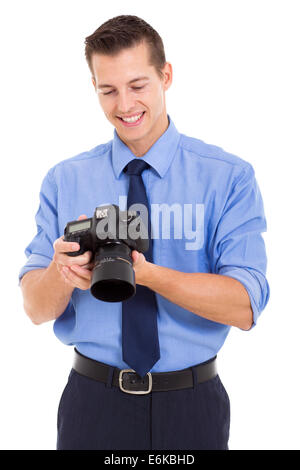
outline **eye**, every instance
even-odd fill
[[[140,90],[144,88],[144,86],[139,86],[141,87],[132,87],[133,90]]]
[[[144,88],[146,86],[145,85],[141,86],[136,86],[131,88],[136,91],[136,90],[140,90]],[[108,95],[109,95],[115,92],[115,90],[111,90],[111,91],[104,93],[101,94],[105,96]]]

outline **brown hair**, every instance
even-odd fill
[[[85,56],[92,75],[94,75],[92,64],[92,54],[97,53],[108,55],[116,55],[124,49],[138,45],[144,41],[149,47],[149,63],[154,66],[159,76],[162,77],[162,69],[166,62],[163,41],[157,32],[146,22],[137,16],[127,15],[121,15],[108,20],[104,23],[92,34],[85,38]]]

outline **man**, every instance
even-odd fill
[[[92,82],[105,115],[115,128],[113,140],[62,162],[50,169],[42,183],[39,209],[36,215],[38,232],[25,251],[28,259],[20,274],[25,310],[35,324],[55,319],[54,332],[63,343],[75,346],[75,360],[58,409],[58,449],[227,449],[229,434],[229,399],[216,370],[216,357],[232,325],[246,331],[254,326],[269,297],[269,289],[266,277],[266,256],[262,233],[266,228],[262,201],[252,166],[243,160],[216,147],[179,133],[166,110],[165,94],[172,82],[172,65],[166,62],[162,40],[151,26],[136,16],[119,16],[106,22],[86,39],[86,58],[92,74]],[[91,250],[72,258],[65,253],[79,250],[79,244],[63,241],[63,233],[67,222],[92,216],[96,207],[114,203],[124,210],[139,202],[150,211],[152,227],[149,249],[146,253],[131,252],[137,291],[131,299],[121,302],[107,302],[96,299],[90,291],[94,262]]]

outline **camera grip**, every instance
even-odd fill
[[[78,255],[84,254],[84,250],[78,250],[80,251],[72,252],[65,252],[66,255],[73,257],[80,256]]]
[[[76,251],[69,252],[65,252],[66,255],[73,257],[80,256],[78,255],[84,254],[87,249],[85,249],[85,247],[84,243],[82,243],[80,238],[78,237],[73,237],[69,235],[70,236],[66,236],[65,235],[63,240],[69,242],[75,242],[79,244],[80,245],[80,249]]]

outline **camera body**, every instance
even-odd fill
[[[100,300],[115,302],[126,300],[133,296],[136,290],[134,271],[132,265],[131,251],[136,250],[144,254],[149,248],[148,230],[145,226],[139,213],[135,211],[121,211],[115,204],[96,207],[93,217],[85,219],[68,222],[64,230],[64,240],[70,242],[77,242],[81,246],[78,251],[65,253],[70,256],[77,256],[91,250],[94,263],[91,285],[91,292],[93,296]]]

